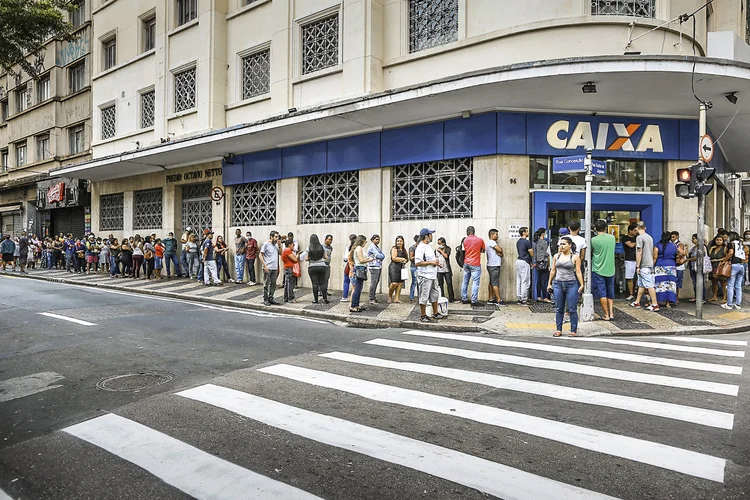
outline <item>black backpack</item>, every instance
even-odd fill
[[[458,265],[462,268],[463,268],[464,264],[465,254],[465,250],[463,249],[463,245],[465,238],[463,238],[460,245],[455,248],[455,258]]]

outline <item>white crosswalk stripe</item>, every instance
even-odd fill
[[[602,337],[561,337],[561,339],[576,342],[595,342],[642,347],[652,349],[657,349],[704,354],[727,357],[736,357],[741,358],[745,356],[745,352],[741,350],[733,350],[717,349],[687,346],[668,344],[669,343],[648,342],[618,339]]]
[[[719,345],[738,346],[747,346],[749,342],[745,341],[721,339],[712,339],[697,337],[668,336],[656,336],[650,338],[666,339],[671,341],[695,343],[710,343]]]

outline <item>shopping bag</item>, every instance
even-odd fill
[[[400,269],[400,273],[401,281],[406,281],[409,279],[410,275],[411,274],[409,269],[405,268]]]

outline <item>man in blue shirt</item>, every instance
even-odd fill
[[[73,272],[72,267],[74,265],[75,251],[75,240],[70,232],[63,241],[63,249],[65,256],[66,264],[66,268],[67,272],[71,273]]]
[[[367,264],[371,275],[371,281],[369,291],[369,300],[370,304],[376,304],[376,292],[380,280],[382,268],[382,263],[385,258],[385,256],[379,247],[379,244],[381,240],[379,235],[376,234],[371,237],[371,244],[368,248],[367,252],[367,256],[374,259]]]
[[[15,247],[15,242],[10,238],[10,234],[6,234],[0,246],[0,254],[2,254],[2,267],[4,274],[6,271],[6,267],[9,263],[13,264],[15,269],[15,261],[14,257]]]
[[[531,282],[531,268],[532,258],[534,254],[532,242],[528,240],[529,232],[528,227],[523,227],[519,229],[520,238],[516,243],[517,248],[516,273],[517,295],[518,303],[525,305],[528,299],[528,293]]]

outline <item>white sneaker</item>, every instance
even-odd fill
[[[258,283],[254,282],[251,281],[247,283],[249,286],[254,286]]]
[[[340,302],[347,302],[350,300],[347,298],[342,298],[341,297]]]
[[[635,297],[633,295],[629,295],[625,300],[629,302],[634,301]]]
[[[733,308],[733,306],[731,305],[726,304],[728,303],[722,303],[720,307],[727,310],[732,310]]]
[[[736,304],[734,305],[735,309],[740,310],[743,308],[740,305]]]
[[[230,278],[228,281],[228,283],[232,283],[236,282],[234,280]]]

